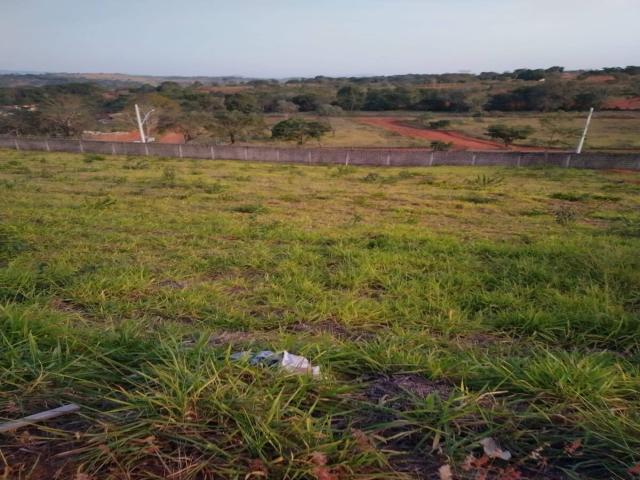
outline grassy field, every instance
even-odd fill
[[[502,114],[487,114],[480,119],[467,116],[450,116],[442,115],[434,116],[434,120],[443,119],[448,119],[452,121],[451,129],[479,138],[489,138],[486,134],[487,127],[492,124],[503,123],[512,126],[531,126],[535,132],[527,140],[516,142],[523,145],[542,147],[552,146],[556,148],[575,149],[585,124],[587,113],[569,112],[568,113]],[[585,147],[585,151],[594,150],[640,150],[640,112],[595,112]],[[545,120],[549,120],[558,131],[552,134],[549,126],[544,124]]]
[[[430,115],[430,120],[450,120],[452,125],[446,129],[477,138],[490,139],[486,134],[487,128],[493,124],[502,123],[512,126],[531,126],[535,131],[527,140],[515,142],[520,145],[546,148],[575,149],[586,120],[586,113],[568,112],[570,113],[537,113],[497,114],[485,113],[481,118],[475,118],[468,114],[455,114],[451,115],[436,113]],[[431,141],[418,138],[409,138],[383,128],[366,125],[359,122],[360,115],[328,118],[335,131],[322,139],[321,146],[332,147],[430,147]],[[596,112],[585,147],[585,151],[636,151],[640,150],[640,112]],[[368,116],[389,116],[407,119],[409,123],[419,115],[414,112],[375,112]],[[267,122],[270,126],[285,117],[279,116],[270,116]]]
[[[444,167],[403,169],[278,165],[3,151],[0,156],[0,415],[6,421],[75,401],[82,406],[80,413],[0,436],[0,470],[6,478],[59,479],[351,479],[438,478],[449,467],[456,479],[631,478],[640,458],[640,173],[577,170]],[[316,379],[230,360],[232,352],[267,348],[305,355],[322,368],[323,378]],[[479,442],[490,437],[511,454],[510,460],[490,458]]]

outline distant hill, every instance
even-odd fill
[[[181,76],[159,76],[137,75],[114,73],[27,73],[5,72],[0,70],[0,87],[32,86],[37,87],[89,81],[111,88],[128,87],[148,84],[156,86],[166,81],[170,81],[185,85],[199,82],[205,85],[217,84],[218,85],[246,83],[254,79],[237,76],[210,77],[204,76],[185,77]]]

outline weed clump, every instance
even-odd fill
[[[160,178],[160,182],[159,182],[161,186],[169,188],[173,188],[177,186],[177,176],[176,169],[170,166],[166,166],[163,170],[163,172]]]
[[[560,200],[572,202],[579,202],[584,201],[589,199],[589,194],[583,193],[561,192],[557,192],[550,195],[549,198]]]
[[[492,175],[482,174],[477,176],[473,179],[468,182],[476,188],[480,189],[485,188],[492,187],[500,185],[504,182],[504,178],[497,175]]]
[[[575,222],[576,218],[577,218],[577,214],[576,210],[568,206],[561,206],[554,211],[554,215],[556,223],[565,227]]]
[[[366,183],[376,183],[381,181],[382,180],[381,176],[378,173],[372,172],[366,175],[366,176],[362,178],[362,181]]]
[[[236,206],[232,208],[232,211],[240,213],[251,214],[257,214],[266,213],[268,210],[263,205],[258,203],[252,204],[245,204]]]
[[[15,228],[0,223],[0,267],[20,253],[27,250],[28,246],[26,242],[21,239],[18,235]]]
[[[104,161],[105,157],[101,155],[97,154],[85,154],[83,158],[83,162],[86,163],[92,163],[98,161]]]

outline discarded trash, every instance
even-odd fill
[[[290,353],[286,351],[280,352],[276,352],[265,350],[255,353],[248,351],[238,352],[231,355],[231,359],[235,361],[246,360],[251,365],[265,365],[271,367],[279,367],[288,372],[300,374],[309,374],[315,377],[320,377],[320,366],[313,366],[307,358]]]
[[[507,450],[503,450],[493,438],[488,437],[483,439],[479,443],[484,447],[484,452],[488,457],[493,458],[498,458],[507,461],[511,459],[511,453]]]
[[[452,471],[450,465],[446,464],[440,467],[438,471],[440,480],[453,480],[453,476]]]
[[[0,433],[5,433],[39,422],[55,418],[60,416],[78,411],[81,408],[75,404],[70,404],[35,414],[16,420],[0,424]]]

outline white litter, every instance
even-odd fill
[[[293,354],[286,351],[278,352],[274,352],[267,350],[256,352],[255,354],[249,351],[238,352],[231,355],[231,359],[237,361],[243,360],[247,361],[252,365],[266,365],[272,367],[278,367],[290,373],[294,373],[304,375],[310,375],[314,377],[321,377],[320,366],[313,366],[309,360],[305,357]]]
[[[498,458],[507,461],[511,459],[511,453],[507,450],[503,450],[498,444],[492,437],[486,437],[479,442],[483,447],[485,454],[490,458]]]

